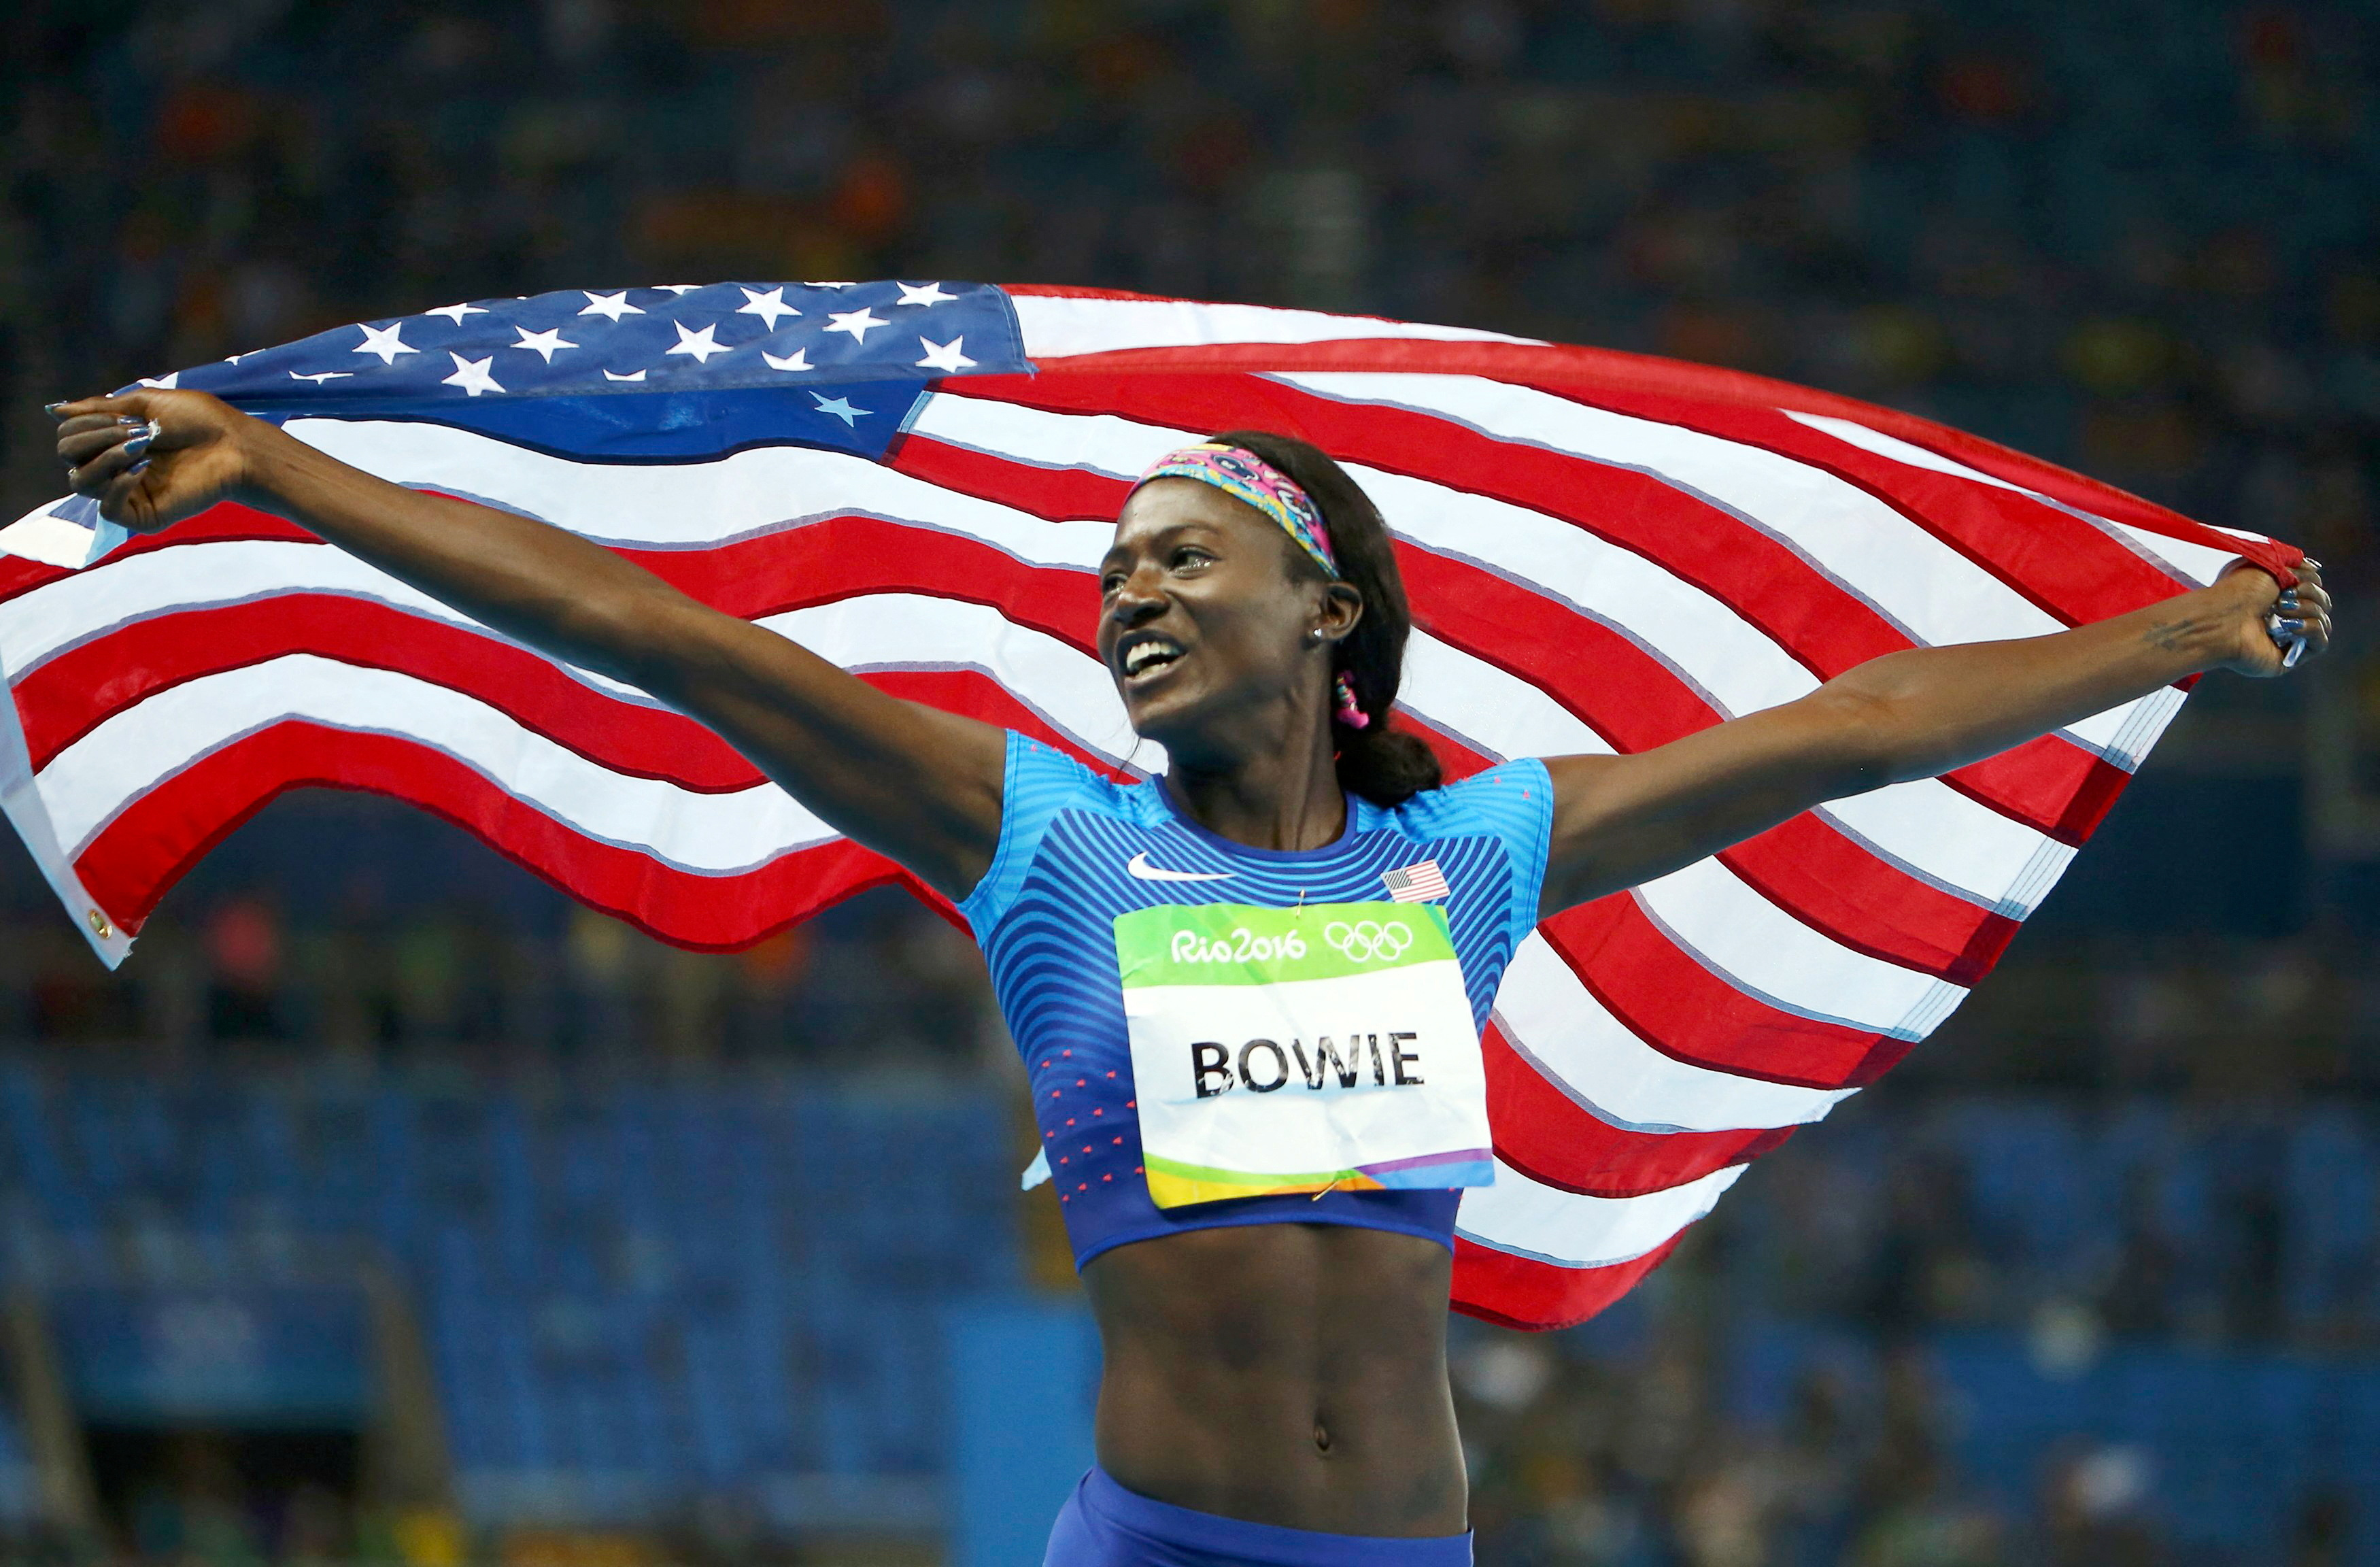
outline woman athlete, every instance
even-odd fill
[[[76,489],[128,528],[150,533],[227,498],[282,516],[507,636],[639,688],[711,727],[835,829],[898,862],[970,918],[1030,1074],[1043,1143],[1104,1344],[1095,1465],[1058,1520],[1050,1563],[1467,1562],[1465,1477],[1443,1355],[1456,1193],[1484,1159],[1475,1030],[1512,949],[1540,916],[1662,876],[1829,799],[1949,771],[2208,669],[2280,674],[2284,637],[2325,648],[2331,606],[2310,561],[2290,593],[2258,569],[2114,618],[2033,639],[1901,650],[1858,666],[1806,696],[1638,754],[1517,760],[1446,788],[1426,747],[1391,724],[1408,613],[1383,522],[1347,474],[1316,448],[1279,436],[1236,431],[1166,458],[1128,497],[1100,570],[1097,644],[1135,731],[1168,752],[1162,779],[1122,787],[1015,734],[887,695],[773,632],[709,608],[603,548],[532,518],[384,483],[198,392],[160,390],[61,405],[58,449]],[[1383,879],[1428,867],[1447,884],[1439,899],[1382,903]],[[1271,1143],[1326,1151],[1269,1176],[1261,1152]],[[1301,985],[1363,1014],[1302,1015]],[[1469,1050],[1442,1048],[1450,997]],[[1285,1019],[1258,1038],[1245,1007]]]

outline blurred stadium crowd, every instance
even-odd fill
[[[2079,468],[2204,518],[2290,537],[2329,564],[2350,634],[2320,679],[2271,689],[2210,681],[2075,874],[1972,1004],[1886,1085],[1762,1163],[1672,1263],[1606,1321],[1538,1341],[1463,1324],[1456,1354],[1484,1562],[1913,1567],[1977,1562],[2380,1561],[2380,642],[2353,623],[2370,591],[2380,406],[2380,15],[2362,3],[1977,0],[544,0],[539,5],[23,0],[0,64],[0,482],[12,515],[57,492],[40,403],[321,329],[467,298],[673,277],[942,276],[1078,284],[1379,312],[1728,363],[1908,407]],[[412,1284],[446,1419],[462,1520],[492,1551],[565,1478],[641,1474],[653,1550],[754,1561],[832,1502],[767,1488],[785,1473],[910,1483],[864,1503],[897,1511],[938,1462],[923,1301],[1053,1274],[1046,1216],[978,1207],[1011,1183],[1001,1034],[966,941],[892,893],[738,955],[681,954],[559,900],[442,828],[348,802],[273,807],[171,899],[120,976],[101,973],[20,856],[0,873],[0,1209],[7,1289],[116,1269],[252,1269],[275,1247],[379,1246]],[[458,1536],[267,1497],[192,1459],[105,1538],[128,1561],[453,1560]],[[904,1113],[936,1156],[833,1245],[772,1220],[769,1182],[841,1192],[836,1149]],[[471,1142],[431,1162],[454,1189],[399,1212],[410,1160],[372,1140],[409,1124]],[[678,1166],[715,1136],[747,1152],[751,1200],[716,1206]],[[24,1446],[0,1419],[0,1482]]]

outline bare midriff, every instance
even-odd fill
[[[1095,1258],[1083,1272],[1101,1333],[1105,1361],[1096,1425],[1099,1462],[1125,1488],[1184,1508],[1267,1524],[1349,1535],[1427,1537],[1460,1534],[1466,1526],[1466,1483],[1444,1360],[1451,1254],[1443,1245],[1397,1233],[1319,1223],[1207,1229],[1120,1246]]]

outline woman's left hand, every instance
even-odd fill
[[[2326,650],[2331,637],[2331,600],[2322,584],[2318,564],[2307,559],[2295,566],[2299,587],[2283,591],[2272,577],[2242,561],[2217,581],[2212,591],[2232,595],[2239,607],[2239,653],[2223,666],[2251,677],[2272,678]],[[2293,656],[2291,644],[2301,641],[2303,648]]]

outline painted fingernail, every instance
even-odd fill
[[[148,422],[141,415],[117,415],[115,421],[118,425],[128,426],[139,426]]]
[[[67,404],[64,400],[51,402],[44,405],[44,412],[51,417],[55,418]]]
[[[123,450],[128,458],[142,458],[147,452],[153,439],[153,434],[145,431],[140,434],[134,436],[123,443]]]
[[[143,459],[133,464],[126,469],[126,477],[136,477],[142,473],[150,467],[149,460]]]
[[[2277,636],[2286,637],[2301,635],[2306,624],[2303,619],[2284,617],[2275,620],[2275,632]]]
[[[2301,639],[2292,642],[2286,650],[2282,660],[2282,669],[2292,669],[2300,661],[2305,650],[2306,643]]]

